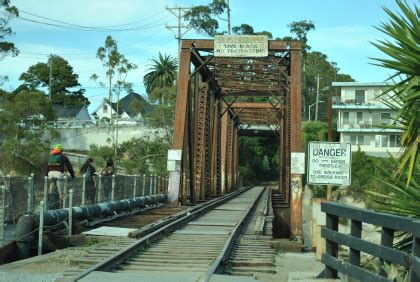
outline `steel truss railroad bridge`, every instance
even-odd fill
[[[176,205],[180,196],[182,205],[192,204],[236,190],[238,178],[238,136],[245,135],[265,136],[264,130],[249,130],[254,126],[269,126],[278,138],[280,148],[279,181],[279,189],[284,201],[283,206],[290,208],[290,219],[291,233],[294,238],[301,236],[301,200],[302,186],[301,175],[291,175],[291,152],[301,152],[301,46],[299,41],[290,41],[268,40],[268,57],[218,57],[214,55],[214,40],[183,40],[180,51],[179,72],[172,150],[180,150],[181,156],[177,170],[170,172],[169,191],[171,202]],[[261,102],[244,102],[244,98],[255,97]]]

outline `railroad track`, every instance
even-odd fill
[[[170,277],[177,275],[181,279],[208,281],[216,273],[236,275],[251,275],[255,272],[275,273],[274,268],[274,252],[270,247],[268,242],[271,236],[265,236],[269,224],[266,224],[270,208],[270,190],[263,187],[254,187],[239,191],[205,203],[194,208],[189,211],[157,225],[147,233],[142,232],[142,237],[137,240],[127,238],[117,247],[108,246],[102,249],[96,249],[86,257],[79,259],[82,263],[80,273],[73,269],[65,281],[80,281],[105,278],[118,280],[119,275],[144,280],[165,276]]]

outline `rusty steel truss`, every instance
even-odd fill
[[[268,125],[278,138],[280,149],[280,171],[279,188],[291,210],[291,232],[296,236],[300,236],[301,216],[301,176],[292,176],[290,170],[291,152],[301,152],[301,99],[300,95],[301,57],[301,47],[299,41],[268,40],[268,56],[255,58],[214,57],[214,40],[182,40],[179,65],[179,79],[177,93],[173,143],[172,149],[182,150],[180,171],[171,172],[169,185],[173,204],[177,204],[180,197],[182,205],[193,204],[237,190],[238,179],[238,136],[250,125]],[[300,183],[300,190],[291,189]]]

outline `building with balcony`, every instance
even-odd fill
[[[337,129],[340,135],[340,142],[344,142],[352,144],[352,150],[357,150],[358,147],[369,155],[383,157],[389,156],[390,153],[395,156],[399,153],[400,149],[401,130],[390,127],[396,114],[395,111],[383,102],[386,97],[381,93],[387,88],[387,84],[383,83],[369,83],[347,82],[333,82],[332,86],[340,88],[340,96],[333,97],[333,110],[338,110]]]

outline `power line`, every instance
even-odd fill
[[[29,12],[19,9],[19,13],[23,13],[26,14],[43,19],[44,19],[55,22],[69,25],[82,28],[91,29],[100,29],[113,28],[118,27],[131,25],[142,22],[146,20],[150,19],[164,12],[164,10],[162,10],[146,18],[141,19],[131,22],[123,24],[106,26],[87,26],[75,24],[46,17]]]
[[[167,16],[163,17],[159,19],[154,22],[147,24],[143,26],[139,26],[131,28],[121,29],[96,29],[80,28],[75,26],[69,25],[58,24],[31,19],[19,16],[20,17],[13,17],[13,18],[18,20],[30,22],[44,25],[56,27],[65,29],[81,31],[98,32],[114,32],[133,31],[146,29],[155,27],[160,26],[164,23],[162,22],[158,22],[164,19],[169,17]],[[1,13],[0,14],[5,15],[9,15],[1,11]]]

